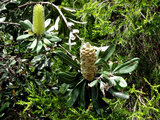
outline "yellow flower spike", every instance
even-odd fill
[[[42,5],[38,4],[34,6],[33,11],[33,28],[32,28],[34,33],[38,35],[36,36],[39,36],[45,32],[45,22],[44,9]]]
[[[84,43],[81,48],[80,50],[81,66],[81,72],[83,76],[86,80],[91,81],[93,80],[97,72],[97,68],[94,63],[95,63],[97,58],[96,57],[96,53],[94,48],[87,42],[88,43]]]

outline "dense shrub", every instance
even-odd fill
[[[159,102],[160,98],[160,87],[159,83],[160,73],[160,42],[159,25],[160,15],[160,4],[159,0],[144,0],[142,1],[132,0],[65,0],[56,1],[51,0],[38,2],[39,0],[30,1],[22,0],[24,1],[16,0],[13,1],[7,0],[0,2],[0,89],[0,119],[8,120],[12,119],[98,119],[156,119],[160,118]],[[82,58],[80,56],[80,48],[85,42],[89,42],[97,52],[96,57],[96,64],[98,71],[93,80],[88,81],[83,78],[84,74],[80,72],[80,62]],[[40,35],[33,31],[32,22],[33,6],[38,3],[44,7],[44,15],[41,19],[45,18],[45,29]],[[114,98],[116,96],[121,98]],[[120,99],[127,98],[127,100]]]

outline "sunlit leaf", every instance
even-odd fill
[[[32,28],[32,23],[28,20],[23,20],[25,21],[21,21],[19,22],[23,29],[24,28],[26,30],[31,30]]]
[[[40,51],[41,51],[43,46],[42,41],[38,41],[37,49],[36,50],[38,54]]]
[[[43,41],[46,45],[51,45],[52,44],[48,39],[44,38]]]
[[[17,40],[24,40],[30,37],[30,36],[34,36],[31,34],[23,34],[25,35],[21,35],[17,37]]]
[[[35,48],[37,44],[37,39],[36,39],[32,42],[31,46],[28,47],[31,49],[35,49]]]
[[[49,26],[48,25],[51,23],[51,19],[47,19],[45,22],[45,28]]]
[[[91,87],[92,87],[96,85],[98,82],[98,80],[96,80],[92,81],[92,82],[87,85]]]

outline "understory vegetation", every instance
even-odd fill
[[[7,120],[33,120],[71,120],[73,119],[82,120],[156,120],[160,119],[160,29],[160,4],[159,0],[41,0],[1,0],[0,5],[0,119]]]

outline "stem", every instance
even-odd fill
[[[74,56],[62,46],[59,44],[59,48],[60,46],[68,55],[72,57],[72,59],[78,61],[76,62],[80,63],[78,59]]]
[[[2,5],[12,0],[7,0],[2,2],[1,1],[0,5]]]
[[[17,23],[7,22],[0,22],[0,24],[4,24],[13,25],[19,26],[21,25]]]

